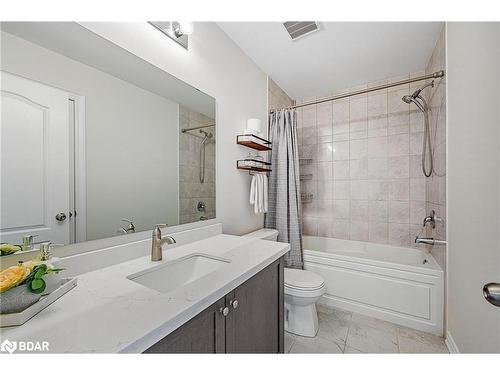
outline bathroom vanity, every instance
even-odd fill
[[[284,263],[282,257],[236,288],[186,323],[145,351],[145,353],[283,353],[284,349],[283,299],[284,295]]]
[[[79,285],[20,327],[0,328],[1,338],[13,341],[48,341],[51,353],[222,353],[282,353],[284,347],[283,294],[283,257],[289,250],[289,244],[221,234],[222,228],[220,223],[199,228],[169,233],[177,240],[177,244],[163,247],[163,261],[151,262],[151,240],[147,239],[66,257],[61,262],[67,276],[77,276]]]

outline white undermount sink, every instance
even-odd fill
[[[159,265],[155,267],[126,276],[128,279],[147,287],[163,293],[166,293],[178,288],[217,270],[217,269],[222,266],[231,262],[229,260],[204,254],[193,254],[165,263]]]

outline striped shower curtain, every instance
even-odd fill
[[[270,140],[272,144],[271,158],[272,168],[269,179],[268,198],[268,212],[265,217],[265,227],[279,230],[278,241],[290,243],[291,249],[285,257],[285,267],[303,269],[301,213],[298,146],[297,139],[297,115],[295,110],[279,110],[271,113],[269,119]]]

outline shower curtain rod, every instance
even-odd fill
[[[381,85],[359,90],[344,94],[341,94],[313,101],[290,106],[279,109],[274,109],[270,110],[270,114],[271,113],[282,110],[299,108],[311,105],[319,104],[340,99],[371,92],[393,87],[414,82],[430,79],[434,79],[444,77],[445,74],[444,69],[436,72],[429,74],[421,76],[395,82]]]
[[[182,129],[182,133],[185,133],[189,131],[194,130],[200,129],[208,127],[213,127],[216,125],[214,124],[207,124],[209,125],[205,125],[194,127]]]

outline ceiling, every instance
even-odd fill
[[[235,43],[267,74],[294,99],[329,94],[337,90],[425,69],[439,34],[443,26],[443,22],[319,22],[319,31],[292,41],[281,22],[219,22],[218,24]]]

